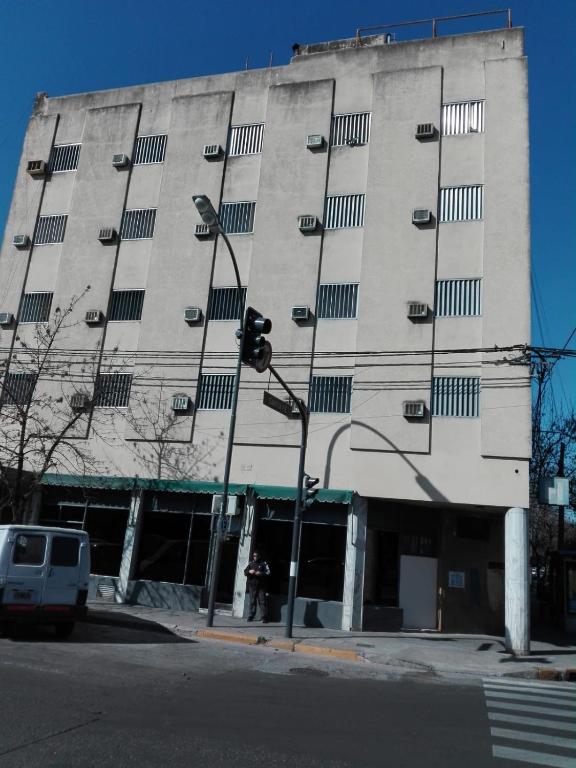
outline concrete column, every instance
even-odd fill
[[[42,504],[42,492],[39,488],[33,494],[30,500],[29,507],[27,511],[25,522],[30,525],[37,525],[39,521]]]
[[[128,589],[128,583],[132,578],[135,567],[142,520],[142,508],[143,492],[139,489],[135,489],[132,493],[123,549],[122,557],[118,579],[115,592],[115,602],[123,604],[126,600]]]
[[[507,650],[517,655],[527,655],[530,651],[530,604],[528,510],[521,508],[510,508],[505,515],[505,636]]]
[[[247,492],[241,535],[239,545],[234,590],[232,613],[234,617],[242,618],[244,613],[246,586],[246,578],[243,571],[250,558],[254,528],[254,523],[256,502],[256,498],[250,488]]]
[[[362,630],[362,620],[364,575],[366,540],[367,512],[367,501],[355,494],[349,507],[348,518],[344,584],[342,622],[341,630]]]

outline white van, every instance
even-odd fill
[[[0,628],[11,629],[16,623],[53,624],[58,637],[65,638],[71,634],[75,620],[86,615],[90,565],[89,537],[86,532],[61,528],[21,525],[0,526]]]

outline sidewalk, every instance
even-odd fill
[[[244,620],[216,613],[213,628],[206,628],[206,615],[201,613],[98,602],[90,602],[87,622],[142,629],[149,622],[185,638],[197,637],[220,641],[254,645],[258,644],[302,654],[319,655],[343,660],[377,664],[436,674],[459,674],[480,677],[499,677],[508,676],[534,678],[576,680],[576,638],[569,644],[555,638],[553,642],[532,641],[530,657],[515,657],[505,651],[503,639],[496,636],[447,634],[427,632],[378,633],[368,632],[346,632],[323,628],[294,627],[293,638],[289,640],[284,637],[285,625],[275,623],[263,624],[259,622],[249,624]]]

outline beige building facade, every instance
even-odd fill
[[[528,106],[527,65],[521,28],[396,43],[375,37],[299,47],[285,66],[55,98],[39,95],[28,128],[0,259],[0,311],[15,316],[0,329],[0,347],[14,372],[13,344],[76,295],[75,323],[58,341],[59,353],[85,369],[61,383],[67,408],[73,395],[88,395],[86,413],[74,428],[100,467],[90,478],[63,466],[47,481],[39,519],[87,528],[93,540],[94,588],[117,599],[198,608],[205,603],[211,548],[212,499],[221,482],[237,343],[235,276],[224,243],[203,234],[191,196],[207,194],[218,209],[238,262],[247,302],[271,319],[275,367],[311,409],[306,471],[320,479],[319,501],[306,512],[303,526],[296,621],[346,628],[499,632],[504,626],[504,589],[527,616],[521,584],[528,563],[524,533],[530,451],[530,378],[519,349],[530,341]],[[239,615],[245,610],[243,566],[256,543],[274,566],[270,588],[275,618],[284,617],[300,425],[263,405],[263,391],[284,397],[273,378],[243,369],[231,478],[234,497],[219,600]],[[523,563],[515,582],[505,571],[505,547]],[[519,523],[506,539],[504,521],[510,509]]]

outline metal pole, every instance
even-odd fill
[[[225,536],[227,503],[228,504],[230,471],[235,431],[239,388],[241,373],[243,337],[244,327],[243,319],[244,311],[244,303],[242,295],[242,289],[238,267],[234,253],[229,241],[218,220],[219,233],[225,241],[231,257],[235,273],[238,292],[238,303],[240,319],[240,330],[238,354],[232,397],[230,420],[223,481],[222,500],[217,521],[216,530],[213,534],[215,541],[212,564],[210,571],[210,582],[206,626],[212,627],[213,623],[223,541]]]
[[[559,505],[558,510],[558,524],[557,545],[557,549],[560,550],[564,548],[565,528],[565,509],[564,505]],[[558,466],[558,477],[562,478],[565,477],[565,443],[561,441],[560,448],[560,454]]]
[[[285,638],[291,638],[293,630],[293,617],[296,592],[302,511],[302,490],[307,442],[309,412],[305,403],[294,394],[272,366],[269,366],[269,370],[290,396],[297,405],[300,413],[302,430],[295,503],[292,535],[291,556],[285,634]]]

